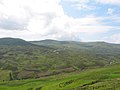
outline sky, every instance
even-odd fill
[[[98,41],[103,41],[113,43],[119,43],[120,45],[120,0],[0,0],[0,38],[7,37],[19,38],[30,41],[37,40],[52,39],[56,40],[73,41],[91,42]]]

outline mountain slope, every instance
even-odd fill
[[[31,43],[38,45],[48,46],[49,47],[53,47],[58,49],[59,48],[61,50],[69,50],[77,52],[77,51],[81,51],[85,52],[84,51],[87,53],[88,51],[90,54],[90,51],[92,55],[93,54],[100,56],[98,55],[104,55],[108,56],[112,55],[111,56],[115,55],[116,56],[120,55],[120,44],[114,44],[103,42],[82,42],[68,41],[62,41],[48,40],[44,40],[40,41],[31,41]]]
[[[104,42],[94,42],[86,43],[82,42],[66,41],[60,41],[50,40],[38,41],[39,45],[34,44],[34,42],[27,42],[23,40],[19,39],[9,39],[5,40],[1,39],[5,42],[1,42],[0,49],[0,70],[4,70],[9,71],[11,77],[12,74],[12,79],[22,79],[35,78],[44,77],[57,74],[68,72],[73,72],[77,70],[84,70],[90,68],[102,67],[115,64],[118,63],[120,63],[120,45],[106,43]],[[9,44],[7,40],[11,40]],[[5,76],[8,77],[9,75]],[[8,78],[5,79],[8,80]]]

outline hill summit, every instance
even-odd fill
[[[32,44],[24,40],[16,38],[11,38],[7,37],[9,38],[0,38],[0,45],[32,45]]]

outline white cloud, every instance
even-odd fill
[[[107,14],[112,15],[114,13],[114,9],[110,8],[108,8],[107,13]]]
[[[77,8],[79,10],[92,10],[96,8],[97,7],[85,4],[81,3],[83,4],[79,3],[76,3],[78,4],[74,4],[73,7]]]
[[[120,17],[118,16],[114,16],[110,17],[111,19],[112,20],[115,22],[120,23]]]
[[[116,5],[120,6],[120,0],[95,0],[95,1],[105,4],[109,4]]]
[[[65,1],[75,3],[87,3],[91,0],[63,0]]]
[[[95,6],[91,5],[90,4],[90,0],[65,0],[66,2],[70,2],[74,8],[78,9],[79,10],[92,10],[96,8]]]
[[[106,41],[113,43],[118,43],[119,45],[120,41],[120,33],[116,34],[114,34],[109,37],[106,37]]]
[[[80,40],[80,34],[82,33],[94,35],[94,34],[107,32],[114,27],[104,25],[103,21],[102,23],[103,18],[94,16],[95,15],[89,15],[82,18],[74,18],[67,15],[65,15],[64,11],[61,5],[60,4],[60,0],[3,0],[1,4],[0,2],[0,37],[13,37],[22,38],[28,40],[37,40],[50,38],[49,39],[69,40]],[[83,3],[86,3],[90,0],[75,0],[75,1]]]

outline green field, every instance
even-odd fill
[[[5,81],[1,81],[0,84],[0,90],[120,90],[120,65],[118,64],[116,65],[108,66],[103,68],[91,69],[90,70],[78,71],[70,73],[59,74],[59,75],[45,77],[37,79],[31,79],[21,80]]]

